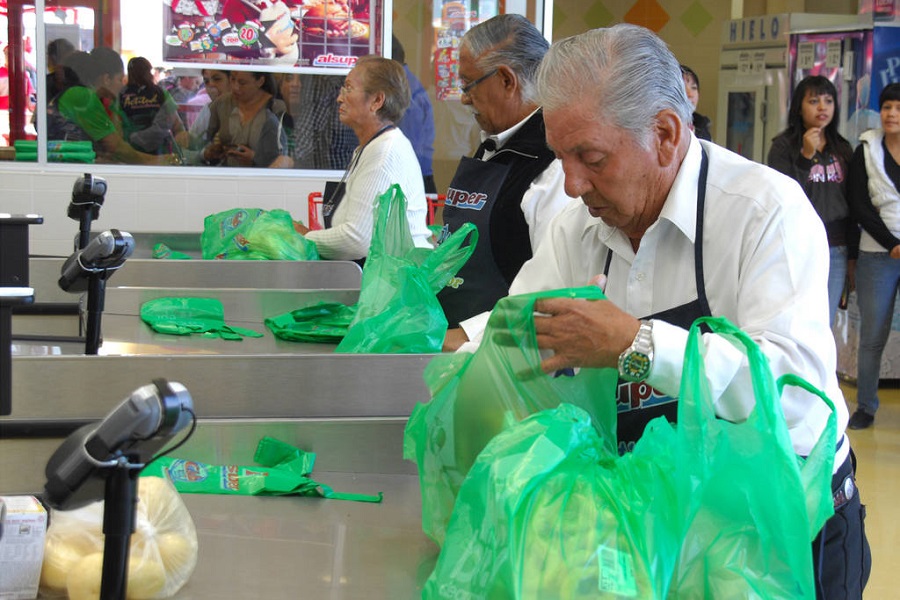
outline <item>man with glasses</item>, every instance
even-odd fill
[[[472,28],[461,40],[459,56],[461,103],[469,107],[481,130],[482,143],[473,158],[463,157],[449,188],[443,213],[444,227],[442,237],[450,235],[466,222],[475,223],[479,232],[479,241],[473,256],[439,296],[451,329],[445,342],[445,349],[454,349],[468,338],[459,327],[462,320],[492,309],[497,300],[507,295],[509,286],[522,264],[532,256],[551,218],[571,200],[564,191],[564,178],[560,164],[546,144],[542,111],[534,98],[534,75],[549,45],[539,31],[524,17],[512,13],[495,17]]]

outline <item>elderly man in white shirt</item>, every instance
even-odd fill
[[[835,375],[836,351],[829,325],[826,282],[829,265],[825,232],[800,187],[789,178],[710,143],[700,141],[690,132],[691,112],[676,59],[653,32],[631,25],[617,25],[564,40],[551,47],[537,75],[538,97],[544,106],[547,141],[562,162],[568,194],[583,199],[560,212],[533,258],[524,265],[510,288],[510,294],[579,286],[593,280],[604,287],[608,300],[593,302],[568,299],[541,300],[534,307],[538,346],[553,353],[541,365],[546,372],[572,367],[611,367],[619,369],[618,425],[620,450],[629,451],[649,420],[660,415],[674,420],[689,326],[699,316],[725,316],[756,341],[769,360],[774,375],[795,372],[826,393],[835,403],[839,423],[833,480],[835,512],[812,545],[818,598],[861,598],[871,565],[863,524],[864,513],[854,481],[855,466],[845,429],[849,414]],[[717,416],[736,422],[747,417],[754,405],[750,375],[743,353],[718,336],[704,333],[705,358]],[[785,388],[782,404],[795,452],[806,456],[825,428],[829,409],[818,399],[798,389]],[[478,338],[479,323],[465,323],[473,340]]]

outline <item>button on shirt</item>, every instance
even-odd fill
[[[706,198],[704,262],[705,287],[713,316],[725,316],[752,337],[767,356],[774,376],[794,372],[825,392],[836,404],[839,440],[843,435],[849,414],[836,378],[836,349],[828,323],[827,286],[829,255],[824,228],[798,183],[780,173],[692,137],[691,145],[658,219],[646,232],[636,254],[626,235],[590,215],[583,203],[572,203],[558,215],[534,257],[524,265],[510,288],[510,295],[586,285],[591,277],[603,273],[608,247],[613,252],[605,295],[620,308],[636,317],[654,314],[696,299],[694,260],[696,194],[702,142],[710,158]],[[744,354],[718,335],[705,334],[706,364],[717,415],[737,422],[747,417],[755,403]],[[647,383],[669,395],[678,396],[688,331],[655,319],[653,333],[654,363]],[[782,404],[795,452],[807,456],[826,425],[829,409],[820,399],[793,387],[785,387]],[[462,324],[471,339],[477,340],[483,327],[477,317]],[[834,461],[837,468],[849,453],[849,443],[843,443]]]

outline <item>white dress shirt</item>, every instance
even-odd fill
[[[603,272],[608,248],[613,252],[605,295],[616,305],[635,317],[643,317],[696,300],[694,253],[698,176],[701,160],[701,143],[709,155],[703,246],[705,289],[713,316],[725,316],[749,335],[768,357],[773,374],[796,373],[826,393],[837,407],[839,441],[843,436],[849,414],[836,377],[836,349],[828,322],[827,285],[829,254],[824,228],[799,185],[792,179],[713,144],[692,138],[691,144],[657,222],[646,231],[636,254],[625,234],[590,215],[583,203],[568,205],[551,224],[549,233],[533,258],[525,264],[510,288],[510,295],[586,285],[590,278]],[[717,415],[737,422],[747,417],[755,402],[745,355],[720,335],[704,334],[705,359]],[[656,319],[653,326],[654,361],[647,383],[670,396],[678,396],[688,331]],[[796,453],[806,456],[825,427],[830,409],[820,399],[794,387],[787,387],[781,402]],[[476,342],[487,318],[482,314],[463,324]],[[848,455],[849,444],[845,439],[835,459],[836,469]]]
[[[398,128],[393,128],[376,137],[363,149],[357,148],[351,161],[351,169],[346,180],[346,189],[342,200],[333,214],[331,227],[323,230],[310,231],[306,237],[315,242],[320,255],[325,259],[354,260],[367,256],[373,231],[375,199],[382,194],[393,184],[399,184],[407,200],[407,216],[415,247],[431,248],[430,239],[432,235],[426,224],[427,205],[421,171],[411,144]]]

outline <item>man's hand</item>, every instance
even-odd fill
[[[535,302],[535,311],[549,316],[535,315],[534,320],[539,348],[552,350],[554,355],[542,361],[541,368],[546,373],[569,367],[617,367],[619,355],[630,346],[640,328],[640,321],[616,307],[612,302],[605,300],[590,301],[578,299],[554,298]]]
[[[442,350],[445,352],[454,352],[460,348],[465,342],[469,341],[468,336],[462,328],[455,328],[453,329],[448,329],[443,344]]]

